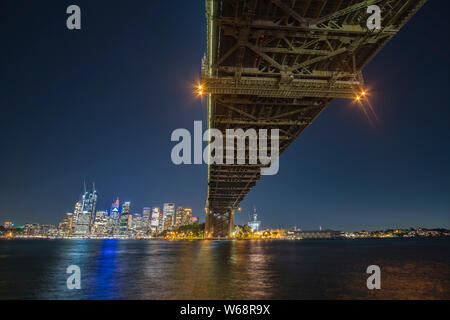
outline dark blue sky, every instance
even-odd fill
[[[174,166],[170,158],[170,133],[177,128],[193,129],[193,120],[206,120],[206,106],[192,96],[191,86],[199,77],[201,61],[206,45],[204,1],[112,1],[16,1],[0,2],[0,148],[0,220],[13,219],[18,225],[26,222],[57,223],[64,212],[71,212],[82,189],[83,179],[96,181],[99,198],[98,209],[106,209],[116,196],[131,201],[133,212],[140,212],[143,206],[160,206],[166,201],[190,207],[203,221],[207,174],[205,165]],[[417,226],[434,227],[450,227],[450,156],[449,101],[449,3],[445,1],[429,1],[365,69],[365,76],[379,120],[373,126],[349,100],[335,100],[281,157],[279,175],[263,177],[242,204],[243,211],[237,215],[236,222],[243,224],[255,205],[265,226],[296,226],[304,229],[331,228],[346,230]],[[69,31],[66,27],[66,7],[71,4],[80,5],[82,12],[82,31]]]

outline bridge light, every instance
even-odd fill
[[[204,89],[205,89],[204,85],[202,84],[198,84],[197,86],[196,84],[195,90],[196,88],[196,92],[198,96],[203,96],[205,93]]]
[[[362,91],[361,94],[362,96],[366,96],[367,94],[367,92],[366,91]]]
[[[356,96],[355,100],[358,101],[362,100],[361,99],[361,97],[360,96]]]

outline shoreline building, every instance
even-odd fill
[[[192,222],[192,209],[190,208],[184,208],[184,214],[183,221],[183,225],[190,225]]]
[[[81,200],[82,207],[81,211],[78,215],[75,227],[74,235],[86,235],[90,233],[94,222],[95,216],[95,211],[97,200],[97,192],[95,189],[95,184],[93,184],[93,188],[91,192],[87,191],[85,186],[85,191],[82,197],[82,202]]]
[[[73,213],[72,224],[72,228],[71,233],[73,233],[75,232],[75,228],[78,221],[78,218],[82,211],[82,205],[81,201],[77,201],[75,205],[74,211]],[[81,196],[80,197],[81,199]]]
[[[108,216],[107,218],[108,213],[105,211],[97,211],[95,217],[92,233],[96,235],[106,235],[108,232]]]
[[[72,232],[73,214],[71,213],[66,213],[63,217],[63,218],[59,225],[59,228],[61,236],[70,236]]]
[[[183,219],[184,215],[184,207],[180,206],[176,209],[176,216],[175,227],[180,227],[182,224]]]
[[[174,226],[175,222],[175,204],[173,203],[165,203],[163,206],[163,231],[168,229]]]
[[[192,216],[192,209],[179,206],[176,211],[176,218],[175,227],[179,227],[191,224],[193,223]]]
[[[253,218],[254,219],[248,222],[248,226],[254,231],[259,231],[261,225],[261,221],[258,221],[257,216],[258,218],[258,215],[256,211],[256,208],[254,208]]]
[[[120,201],[118,197],[117,197],[116,201],[112,203],[109,218],[109,233],[114,235],[119,233],[120,223],[119,218],[120,220]]]
[[[128,223],[130,213],[131,203],[129,202],[124,202],[122,206],[122,211],[120,217],[119,231],[121,235],[125,235],[128,233],[129,227],[129,221]]]
[[[158,232],[159,228],[160,212],[160,208],[158,207],[153,207],[152,212],[151,222],[150,227],[152,232],[154,233]]]

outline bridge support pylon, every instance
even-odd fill
[[[205,230],[205,238],[223,238],[225,239],[234,237],[234,230],[235,226],[234,221],[234,210],[231,210],[230,212],[222,214],[213,213],[206,209]]]

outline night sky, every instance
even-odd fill
[[[108,209],[115,197],[132,202],[132,211],[140,213],[143,206],[161,206],[165,202],[192,207],[195,215],[203,220],[207,186],[207,165],[176,166],[171,162],[170,151],[175,144],[169,140],[172,130],[186,128],[193,132],[193,120],[203,120],[206,126],[206,105],[192,95],[192,84],[199,80],[201,59],[206,51],[206,20],[203,0],[157,1],[140,0],[120,1],[35,1],[11,0],[0,2],[0,182],[0,223],[10,218],[17,224],[32,222],[57,224],[64,213],[71,212],[82,191],[83,180],[95,181],[99,195],[98,209]],[[303,229],[331,228],[344,230],[377,229],[391,227],[450,227],[449,68],[449,2],[432,0],[424,6],[366,68],[364,74],[378,118],[373,125],[351,101],[335,100],[281,157],[279,175],[263,177],[242,203],[243,211],[237,214],[236,222],[243,225],[256,205],[264,227],[299,227]],[[66,28],[66,8],[71,4],[80,5],[82,13],[82,31],[71,31]]]

